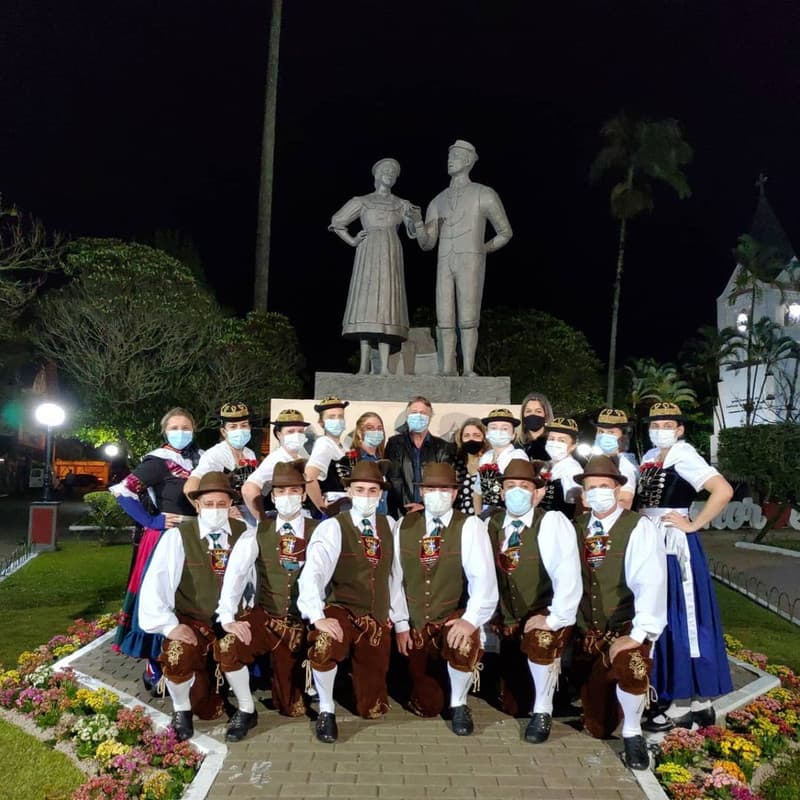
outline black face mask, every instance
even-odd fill
[[[476,455],[481,452],[485,442],[474,440],[470,440],[463,443],[463,450],[467,453],[471,455]]]
[[[534,432],[541,430],[544,426],[546,421],[544,417],[537,415],[529,415],[524,417],[523,421],[525,429],[529,431]]]

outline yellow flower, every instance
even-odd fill
[[[746,784],[748,783],[747,779],[743,771],[735,762],[722,760],[718,760],[713,763],[713,769],[721,768],[726,772],[736,779]]]
[[[131,749],[129,746],[112,739],[109,739],[99,744],[96,753],[97,760],[106,768],[115,756],[123,755]]]
[[[20,674],[18,670],[11,669],[4,672],[0,672],[0,689],[15,685],[20,682]]]
[[[659,776],[662,782],[666,784],[679,783],[690,783],[692,780],[692,775],[688,769],[680,765],[673,762],[666,762],[656,767],[656,772]]]
[[[145,800],[160,800],[165,797],[169,791],[172,778],[165,770],[158,770],[151,773],[145,780],[142,786],[142,793],[141,797]]]
[[[96,712],[113,705],[119,703],[119,697],[105,688],[101,688],[93,691],[85,689],[79,689],[76,694],[76,704],[84,706]]]
[[[728,634],[724,634],[724,638],[727,650],[730,652],[740,651],[740,650],[744,649],[744,644],[739,640],[732,636]]]
[[[59,659],[74,652],[78,649],[78,646],[74,644],[64,644],[53,649],[53,655],[58,659]]]

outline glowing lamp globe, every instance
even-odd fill
[[[56,427],[61,425],[65,420],[66,414],[64,409],[60,406],[54,403],[41,403],[36,409],[34,413],[36,421],[40,424],[49,427]]]

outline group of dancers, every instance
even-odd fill
[[[241,741],[259,720],[250,687],[254,674],[270,672],[272,706],[283,716],[304,717],[316,701],[316,738],[326,744],[338,739],[334,691],[340,663],[349,664],[356,714],[371,720],[388,711],[390,661],[407,711],[423,717],[447,716],[456,736],[474,732],[468,697],[484,665],[483,694],[509,715],[528,718],[523,738],[534,745],[549,739],[559,676],[568,702],[578,698],[584,729],[594,737],[611,737],[621,722],[626,764],[644,770],[650,764],[644,733],[714,722],[713,698],[732,690],[714,591],[698,534],[725,506],[733,493],[727,481],[684,440],[685,419],[678,405],[656,402],[645,419],[652,446],[636,469],[625,453],[630,426],[624,411],[604,408],[596,418],[595,454],[583,465],[574,457],[579,428],[574,419],[555,417],[545,396],[534,393],[525,398],[518,418],[506,408],[464,422],[450,443],[429,432],[434,407],[422,396],[410,399],[404,424],[388,441],[378,413],[361,414],[345,447],[347,401],[328,396],[314,406],[322,432],[307,451],[311,423],[297,410],[285,409],[270,423],[278,445],[260,464],[249,445],[252,419],[244,403],[225,403],[220,412],[220,443],[201,454],[194,442],[195,423],[189,411],[176,407],[162,418],[163,443],[111,492],[142,529],[116,644],[126,654],[147,660],[146,685],[167,689],[173,705],[172,726],[182,741],[194,735],[193,715],[210,720],[225,713],[219,689],[226,681],[237,702],[226,731],[227,741]],[[708,493],[703,508],[690,520],[689,508],[700,491]]]

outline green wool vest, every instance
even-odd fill
[[[221,581],[217,574],[212,569],[210,553],[206,540],[201,538],[197,519],[193,518],[181,524],[178,529],[181,536],[185,555],[184,567],[180,582],[175,594],[175,614],[186,616],[209,625],[213,622],[220,595]],[[245,522],[230,518],[229,546],[231,549],[239,537],[246,529]]]
[[[552,582],[542,562],[538,545],[538,538],[541,522],[545,512],[537,508],[534,512],[531,528],[522,527],[520,557],[516,567],[510,571],[500,548],[506,535],[502,526],[506,515],[505,511],[496,512],[489,518],[488,531],[494,555],[500,600],[500,607],[505,625],[512,625],[535,613],[547,613],[547,609],[552,602],[553,594]]]
[[[602,563],[597,569],[591,569],[586,562],[585,541],[591,515],[585,512],[574,521],[581,560],[583,584],[583,594],[578,611],[578,625],[583,630],[595,630],[600,632],[624,630],[634,617],[634,595],[626,583],[624,557],[630,537],[640,518],[638,513],[628,510],[624,510],[608,533],[612,543]]]
[[[454,509],[449,525],[441,531],[438,558],[430,558],[430,567],[426,567],[421,561],[423,538],[427,538],[425,512],[416,512],[406,515],[401,523],[399,535],[400,558],[403,571],[403,586],[407,598],[410,626],[420,631],[427,622],[438,623],[460,608],[465,591],[465,580],[463,572],[461,554],[461,537],[467,515]]]
[[[384,516],[377,514],[375,534],[380,542],[380,561],[374,566],[369,562],[365,553],[360,530],[355,527],[349,511],[338,514],[335,518],[339,524],[341,532],[341,553],[332,577],[327,603],[347,608],[355,617],[369,615],[382,624],[388,621],[390,604],[389,591],[389,580],[393,558],[393,540],[389,524]]]
[[[300,617],[296,604],[298,592],[297,582],[305,559],[305,550],[319,522],[307,517],[304,521],[305,541],[298,539],[291,554],[301,562],[301,568],[293,570],[285,569],[281,564],[281,534],[280,527],[283,523],[274,516],[261,522],[258,527],[256,536],[259,549],[259,555],[255,565],[258,577],[259,595],[258,603],[272,616],[284,617],[288,616]]]

